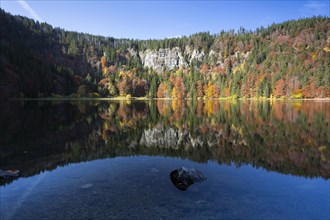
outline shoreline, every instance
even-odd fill
[[[119,96],[115,97],[100,98],[90,97],[56,97],[34,98],[12,98],[8,100],[29,101],[142,101],[163,100],[179,100],[176,98],[158,98],[136,97],[126,97]],[[323,101],[330,102],[330,97],[324,98],[304,98],[300,99],[280,98],[233,98],[227,97],[229,98],[196,98],[198,99],[187,98],[181,99],[184,100],[200,100],[205,101],[209,100],[216,101],[232,101],[237,100],[262,101],[286,101],[284,102],[291,101],[289,102],[298,101]]]

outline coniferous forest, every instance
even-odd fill
[[[224,31],[214,34],[203,32],[177,38],[168,38],[160,40],[147,40],[119,39],[69,31],[59,28],[55,28],[46,23],[40,23],[22,16],[12,16],[1,9],[0,14],[0,98],[12,98],[61,96],[80,97],[110,97],[123,96],[128,97],[169,98],[242,98],[260,97],[265,98],[321,98],[330,97],[330,19],[326,17],[316,17],[294,20],[259,28],[254,31],[244,29]]]

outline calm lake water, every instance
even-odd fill
[[[0,169],[5,170],[16,169],[20,170],[20,177],[14,178],[0,179],[0,219],[203,219],[329,219],[330,191],[330,102],[302,101],[298,102],[240,101],[163,101],[120,102],[73,101],[62,102],[46,101],[10,102],[2,103],[0,110]],[[181,167],[193,168],[203,173],[207,179],[202,182],[193,184],[184,191],[178,189],[171,181],[170,172]]]

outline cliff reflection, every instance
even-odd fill
[[[199,162],[205,162],[212,160],[221,163],[240,165],[247,164],[286,174],[290,174],[311,177],[322,177],[329,180],[330,174],[330,134],[329,130],[330,112],[330,102],[284,102],[188,100],[156,100],[158,101],[134,102],[66,102],[62,103],[44,102],[7,103],[1,110],[0,115],[1,125],[0,144],[1,148],[0,157],[0,169],[20,169],[23,176],[29,176],[45,170],[53,169],[59,165],[102,158],[132,155],[159,155],[186,158]]]

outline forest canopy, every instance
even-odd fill
[[[177,38],[158,40],[119,39],[69,31],[20,16],[12,16],[1,9],[0,14],[0,72],[1,76],[0,91],[0,98],[22,97],[72,96],[77,97],[111,97],[118,96],[160,98],[248,98],[253,97],[276,98],[307,98],[330,97],[330,19],[326,17],[313,17],[294,20],[259,28],[254,31],[244,29],[225,31],[214,34],[203,32]]]

